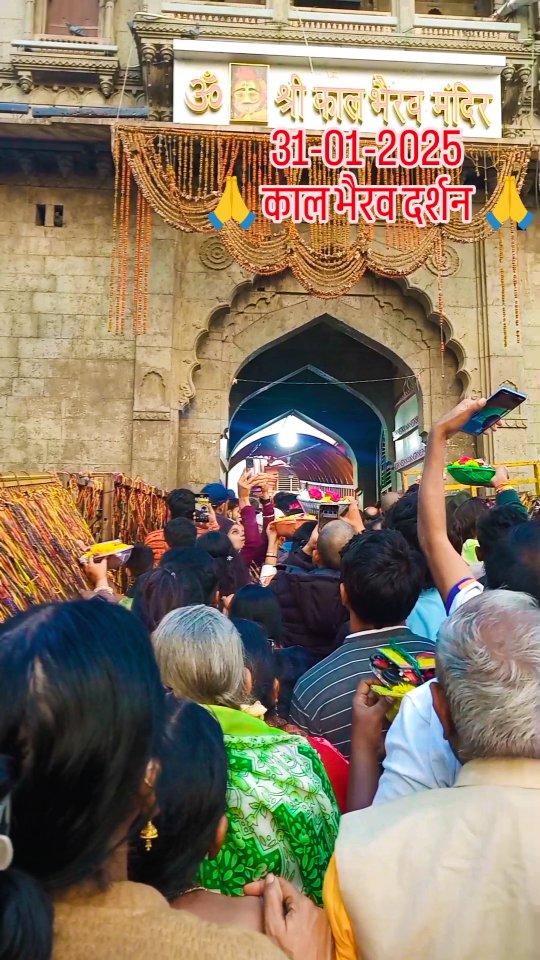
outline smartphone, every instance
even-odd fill
[[[503,386],[488,399],[485,407],[472,416],[462,428],[461,432],[473,435],[480,435],[520,405],[523,401],[527,399],[527,395]]]
[[[252,457],[246,457],[246,469],[251,471],[254,467],[254,458]]]
[[[207,524],[209,521],[209,499],[205,496],[196,496],[194,518],[196,524]]]
[[[339,518],[339,504],[323,504],[319,506],[318,519],[319,530],[323,528],[328,523]]]

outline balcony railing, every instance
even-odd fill
[[[523,24],[513,18],[503,21],[490,19],[494,8],[500,8],[500,0],[414,0],[407,2],[400,0],[288,0],[288,4],[282,0],[161,0],[161,13],[174,14],[179,19],[197,23],[207,21],[224,24],[240,21],[256,25],[259,21],[269,27],[276,20],[283,26],[287,24],[297,29],[300,23],[308,35],[326,32],[331,24],[336,31],[336,38],[353,34],[372,35],[374,44],[380,34],[394,34],[398,43],[400,34],[405,34],[411,39],[425,38],[428,44],[435,45],[440,40],[459,49],[459,45],[470,41],[497,46],[502,53],[517,47],[527,32]]]

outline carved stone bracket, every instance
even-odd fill
[[[18,84],[24,94],[29,94],[32,90],[34,86],[34,82],[31,70],[17,70],[18,76]]]
[[[503,70],[501,75],[502,85],[502,103],[503,135],[511,137],[520,135],[520,128],[522,119],[529,114],[532,102],[532,68],[530,63],[509,63]]]
[[[118,69],[118,60],[116,56],[104,55],[94,52],[86,52],[49,50],[29,51],[22,52],[18,50],[12,54],[11,61],[20,88],[24,94],[29,94],[36,85],[43,81],[63,84],[82,85],[95,84],[107,100],[114,91],[114,82]]]
[[[103,95],[107,100],[113,92],[114,88],[114,78],[113,74],[106,74],[102,73],[98,75],[98,85]]]
[[[144,82],[150,113],[151,120],[165,121],[172,119],[173,73],[174,54],[172,41],[166,41],[162,42],[138,37],[138,44]]]

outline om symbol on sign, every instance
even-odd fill
[[[186,92],[185,97],[185,104],[191,112],[198,114],[203,114],[209,109],[213,111],[219,110],[223,101],[223,95],[216,77],[211,71],[205,71],[201,77],[195,78],[190,81],[189,87],[192,92],[192,98]]]

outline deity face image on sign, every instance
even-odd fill
[[[231,110],[230,117],[231,123],[264,124],[268,123],[267,104],[267,87],[268,65],[230,63],[231,94]]]

